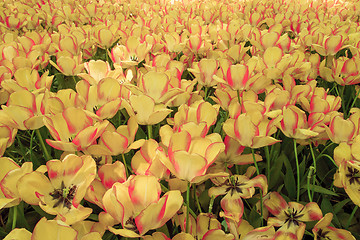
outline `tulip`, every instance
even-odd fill
[[[341,162],[339,168],[334,176],[334,185],[338,187],[344,188],[345,191],[354,204],[360,206],[360,194],[359,190],[360,178],[359,179],[360,166],[359,162],[355,160],[351,160],[347,161],[346,160]]]
[[[82,71],[84,67],[81,54],[77,55],[73,55],[67,52],[67,51],[57,52],[57,58],[56,63],[50,60],[50,64],[52,65],[59,71],[66,76],[74,76],[78,75]]]
[[[279,124],[279,127],[284,134],[289,138],[302,139],[302,140],[314,137],[316,137],[319,133],[312,131],[309,127],[307,122],[307,118],[305,112],[293,105],[289,105],[289,106],[283,108],[283,117]]]
[[[255,187],[259,187],[262,189],[264,196],[267,192],[267,181],[265,175],[259,175],[255,177],[250,180],[250,178],[255,172],[255,167],[249,167],[244,175],[236,175],[228,177],[216,178],[212,180],[216,186],[209,189],[208,195],[216,197],[220,195],[225,195],[220,202],[221,206],[224,211],[222,214],[224,216],[227,223],[230,229],[230,232],[237,236],[240,234],[237,231],[243,214],[244,208],[242,198],[250,198],[254,195],[255,191]]]
[[[126,82],[130,82],[131,80],[131,75],[129,71],[125,78],[125,76],[121,67],[118,67],[114,69],[116,70],[111,70],[109,63],[101,60],[91,60],[88,62],[84,63],[84,66],[88,74],[84,73],[79,73],[78,76],[82,78],[86,81],[91,85],[95,85],[99,83],[101,79],[107,78],[111,78],[115,79],[120,83]]]
[[[21,197],[26,203],[33,205],[39,205],[46,212],[53,215],[57,215],[57,219],[61,220],[68,224],[73,224],[88,217],[92,211],[92,209],[81,206],[80,203],[84,196],[88,187],[95,178],[96,170],[96,164],[92,157],[85,155],[80,157],[70,154],[65,157],[63,161],[57,160],[51,160],[46,163],[48,178],[42,172],[32,172],[27,174],[20,178],[19,183],[17,187]]]
[[[2,167],[0,173],[0,186],[1,190],[0,195],[0,209],[5,208],[9,208],[17,205],[21,202],[21,197],[17,189],[16,185],[19,179],[26,174],[31,172],[33,167],[32,163],[30,162],[23,163],[21,167],[17,164],[11,158],[1,157],[0,160]]]
[[[347,46],[343,46],[343,44],[346,39],[341,35],[331,35],[327,37],[326,37],[322,43],[321,45],[317,44],[312,44],[312,47],[322,56],[334,56],[337,52],[346,47]]]
[[[276,46],[288,38],[287,34],[282,35],[279,33],[275,31],[269,31],[265,30],[263,31],[255,31],[250,41],[253,46],[255,46],[256,52],[263,52],[268,48]]]
[[[293,239],[302,239],[305,231],[306,222],[311,221],[318,220],[322,218],[322,214],[321,210],[318,205],[314,202],[307,203],[304,207],[302,204],[295,202],[291,202],[287,203],[281,196],[278,192],[272,192],[268,199],[264,200],[264,204],[268,211],[275,217],[268,217],[268,224],[277,227],[281,227],[276,231],[275,238],[290,237]]]
[[[34,94],[37,95],[40,93],[44,93],[46,89],[50,91],[50,89],[52,82],[54,76],[48,76],[49,72],[47,71],[40,77],[38,72],[29,68],[22,68],[17,70],[14,74],[14,79],[8,79],[1,82],[1,86],[8,92],[10,93],[21,90],[26,90],[30,91]]]
[[[200,135],[203,131],[189,132],[186,128],[181,131],[174,133],[170,136],[164,137],[170,140],[167,150],[161,147],[159,148],[158,152],[160,157],[160,161],[178,178],[193,183],[198,183],[212,176],[210,175],[206,175],[206,171],[210,165],[214,162],[219,154],[223,151],[225,147],[219,134],[215,133],[205,136]],[[161,138],[163,139],[163,134],[171,134],[171,132],[160,131]],[[202,125],[199,129],[205,129],[206,125]]]
[[[332,95],[328,95],[325,89],[323,88],[316,87],[310,99],[308,101],[307,99],[303,97],[299,99],[300,103],[304,110],[310,113],[323,113],[327,115],[329,115],[333,112],[339,110],[341,106],[341,100],[340,95],[336,97]]]
[[[155,104],[166,104],[170,101],[174,99],[176,95],[177,95],[181,92],[178,88],[174,88],[170,86],[170,79],[165,72],[161,72],[150,71],[145,74],[140,76],[137,86],[141,93],[138,93],[137,95],[143,94],[150,97],[154,100]],[[136,95],[136,91],[136,90],[132,88],[132,85],[126,85],[131,88],[129,89],[134,91]]]
[[[127,38],[125,45],[118,45],[111,49],[111,58],[114,63],[119,65],[124,68],[127,68],[132,67],[137,65],[144,60],[149,52],[149,48],[146,42],[140,42],[140,40],[133,36],[131,36]]]
[[[181,230],[184,234],[186,231],[186,227],[187,217],[186,215],[187,211],[186,206],[183,206],[180,211],[178,211],[176,215],[172,218],[172,220],[177,228],[179,225]],[[189,236],[194,237],[192,236],[196,236],[197,227],[196,224],[196,219],[191,215],[189,215],[189,221],[188,225],[189,231]]]
[[[87,200],[97,205],[101,208],[104,208],[102,200],[105,193],[110,188],[117,182],[121,183],[125,182],[127,178],[124,163],[117,161],[113,163],[108,163],[101,166],[98,170],[98,178],[94,179],[94,180],[91,184],[87,190],[86,195],[83,197]]]
[[[218,66],[218,62],[214,59],[206,59],[204,58],[199,61],[201,62],[193,62],[192,67],[192,68],[187,70],[194,74],[195,78],[199,85],[207,87],[212,87],[216,85],[218,83],[211,77],[217,72]]]
[[[224,85],[222,86],[217,88],[214,93],[215,97],[210,96],[212,97],[210,98],[216,102],[216,103],[220,105],[223,110],[228,111],[230,104],[234,98],[237,102],[237,91],[231,89],[229,86]]]
[[[323,239],[323,238],[328,239],[342,239],[355,240],[355,238],[349,231],[342,229],[338,229],[334,227],[330,226],[333,215],[332,213],[327,213],[323,218],[319,220],[312,230],[312,231],[314,235],[314,240]]]
[[[44,106],[42,102],[44,99],[44,94],[35,95],[27,90],[21,90],[11,94],[8,101],[7,106],[3,106],[3,109],[0,114],[0,122],[8,126],[19,129],[23,130],[28,129],[38,129],[42,127],[44,123],[43,122]]]
[[[234,118],[230,118],[224,122],[223,128],[224,132],[230,137],[236,140],[240,145],[253,148],[257,148],[274,144],[280,141],[271,137],[271,135],[277,131],[276,125],[281,119],[281,117],[277,117],[271,120],[268,119],[260,110],[256,109],[256,110],[244,113],[241,114]]]
[[[197,226],[196,231],[197,229],[197,235],[198,239],[204,239],[203,237],[209,236],[210,235],[209,231],[212,230],[221,230],[221,226],[220,222],[216,219],[215,215],[214,215],[210,213],[201,213],[197,216],[196,223],[197,221]]]
[[[216,123],[217,118],[219,110],[219,105],[212,105],[208,102],[203,101],[205,100],[201,100],[195,102],[190,105],[184,104],[179,107],[178,111],[174,116],[173,122],[174,126],[174,131],[178,131],[183,124],[189,122],[194,122],[198,124],[201,122],[205,122],[208,130],[210,127]]]
[[[255,68],[257,64],[257,59],[250,59],[247,63],[243,64],[229,65],[231,63],[221,62],[217,75],[214,75],[213,78],[220,83],[224,84],[230,87],[232,90],[239,91],[249,90],[255,82],[260,76],[260,73],[255,73]]]
[[[140,150],[135,153],[131,161],[131,165],[133,170],[136,175],[152,175],[160,179],[167,177],[170,174],[168,169],[162,164],[159,158],[157,152],[158,147],[159,149],[159,144],[153,139],[148,139],[150,140],[145,140],[144,144],[141,146]]]
[[[168,51],[172,53],[176,53],[181,52],[184,48],[185,47],[185,43],[181,41],[181,37],[175,32],[167,32],[169,33],[165,33],[164,37],[165,45],[166,46]]]
[[[325,80],[330,82],[334,82],[334,81],[340,85],[344,86],[347,85],[352,85],[360,83],[359,70],[358,71],[360,64],[360,56],[356,56],[350,59],[346,57],[341,57],[332,60],[332,66],[333,67],[329,68],[325,65],[325,61],[322,62],[319,67],[320,76],[325,79]]]
[[[54,140],[47,139],[46,142],[53,147],[65,151],[73,152],[77,151],[82,150],[88,147],[102,134],[109,123],[107,120],[100,122],[95,122],[92,115],[89,114],[83,110],[78,108],[71,107],[66,109],[61,113],[56,114],[52,116],[46,116],[44,119],[44,124],[48,129]]]
[[[158,228],[165,224],[180,208],[183,202],[182,196],[179,191],[170,191],[166,193],[161,197],[160,196],[161,191],[160,184],[155,176],[136,175],[138,176],[130,176],[126,182],[122,183],[115,183],[112,188],[106,192],[103,198],[104,209],[115,219],[121,223],[123,229],[116,229],[109,226],[109,230],[115,234],[127,237],[140,237],[150,230]]]
[[[58,46],[56,46],[60,52],[65,51],[72,55],[77,56],[81,54],[81,51],[84,47],[85,41],[84,37],[80,37],[80,35],[79,35],[76,37],[72,35],[68,34],[64,35],[60,34],[58,41]]]
[[[227,55],[229,60],[234,64],[236,64],[240,63],[244,61],[248,61],[250,57],[249,56],[247,53],[247,51],[251,48],[249,47],[245,47],[245,43],[239,43],[241,44],[236,44],[229,48],[226,52]]]
[[[95,85],[91,85],[86,81],[80,80],[76,85],[76,89],[78,93],[85,101],[85,109],[95,114],[101,119],[109,119],[115,116],[121,106],[122,102],[121,96],[126,91],[119,82],[114,79],[110,78],[104,78]]]
[[[108,25],[102,24],[98,24],[93,27],[92,32],[92,36],[93,36],[96,43],[100,48],[105,49],[109,49],[117,41],[119,37],[117,33],[118,27],[114,24]]]
[[[153,125],[163,121],[172,110],[167,108],[164,104],[156,104],[154,100],[149,96],[145,95],[141,95],[137,96],[135,95],[131,95],[129,99],[130,106],[128,107],[124,106],[129,114],[129,115],[133,115],[136,117],[136,121],[141,125]]]
[[[270,79],[277,79],[282,78],[282,74],[286,71],[290,63],[291,59],[291,55],[287,54],[284,54],[282,50],[278,47],[270,47],[265,50],[262,60],[263,67],[262,65],[263,72],[266,77]]]
[[[43,104],[45,114],[55,115],[59,113],[61,113],[66,109],[71,107],[75,107],[83,109],[85,108],[85,100],[80,94],[76,92],[72,89],[63,89],[59,90],[55,93],[49,92],[45,92],[43,100]]]
[[[139,148],[143,144],[145,140],[141,139],[135,142],[134,141],[136,133],[138,129],[138,125],[134,116],[129,118],[127,125],[120,125],[116,130],[110,123],[101,135],[98,145],[93,145],[88,148],[88,150],[91,154],[100,155],[117,155],[126,153],[133,149]]]
[[[218,156],[212,167],[216,169],[220,169],[225,172],[227,168],[231,168],[234,164],[239,165],[243,165],[252,164],[254,160],[252,154],[243,154],[245,147],[241,145],[235,140],[229,137],[230,136],[225,136],[224,142],[225,146],[225,150]],[[261,156],[262,155],[255,154],[255,158],[257,162],[263,160]]]
[[[330,140],[336,143],[347,142],[351,142],[356,135],[358,131],[358,130],[355,125],[356,121],[352,121],[352,119],[344,119],[342,115],[343,114],[337,113],[339,112],[334,112],[334,113],[330,115],[330,121],[328,126],[324,126]]]
[[[17,133],[17,129],[4,125],[0,125],[0,157],[4,155],[5,150],[12,145],[15,139],[15,137]]]
[[[190,35],[187,41],[186,48],[185,50],[184,48],[184,53],[188,53],[185,55],[189,55],[191,53],[197,57],[204,56],[212,47],[211,43],[206,39],[204,39],[200,34],[196,34],[196,33]],[[200,57],[199,61],[201,59]]]
[[[275,230],[274,226],[265,226],[267,227],[263,227],[257,228],[247,233],[242,240],[250,240],[257,239],[270,240],[274,240]]]
[[[32,233],[23,228],[21,229],[15,228],[8,234],[4,240],[39,240],[43,239],[52,238],[72,240],[101,240],[101,236],[98,232],[94,232],[83,234],[79,228],[78,232],[67,224],[59,220],[47,220],[44,216],[36,225]]]

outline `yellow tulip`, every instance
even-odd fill
[[[122,225],[123,229],[117,229],[109,227],[110,231],[116,234],[127,237],[140,237],[150,230],[158,228],[165,224],[169,219],[173,217],[180,208],[183,202],[183,199],[179,191],[169,191],[160,198],[161,189],[160,185],[156,177],[153,176],[137,175],[135,176],[130,176],[126,182],[122,183],[115,183],[105,194],[103,198],[104,207],[107,213],[108,213]]]
[[[51,116],[46,116],[44,119],[44,124],[48,129],[54,140],[46,139],[47,143],[53,147],[65,151],[73,152],[86,149],[88,147],[102,134],[109,123],[107,120],[100,122],[95,122],[94,116],[79,108],[70,107],[66,109],[61,113],[56,114]]]
[[[179,132],[174,133],[167,131],[160,131],[160,135],[168,134],[172,134],[170,137],[166,136],[169,142],[167,150],[159,147],[160,160],[170,171],[173,174],[178,178],[189,182],[196,183],[208,178],[212,176],[206,174],[208,167],[215,161],[217,157],[225,148],[225,146],[219,134],[215,133],[205,136],[199,135],[204,131],[199,131],[200,127],[196,132],[194,130],[190,132],[185,128]],[[202,128],[203,130],[207,127],[203,124]]]
[[[17,187],[18,190],[22,199],[29,204],[34,205],[39,205],[46,212],[53,215],[57,215],[57,219],[61,220],[70,225],[85,219],[91,214],[92,209],[81,206],[80,203],[92,181],[94,180],[96,172],[96,164],[92,157],[86,155],[79,157],[75,155],[69,154],[62,160],[51,160],[46,163],[48,178],[43,173],[35,171],[27,174],[20,178]]]

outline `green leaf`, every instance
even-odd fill
[[[269,183],[269,189],[272,189],[280,184],[278,183],[283,179],[280,177],[282,172],[281,172],[283,165],[284,161],[284,157],[285,159],[287,155],[283,154],[279,157],[275,159],[277,160],[273,161],[275,163],[271,166],[270,173],[271,179]],[[267,158],[266,160],[268,161]]]
[[[320,193],[329,195],[334,196],[338,196],[338,194],[336,194],[336,193],[332,191],[327,189],[320,186],[310,184],[309,187],[310,190]]]
[[[342,201],[338,203],[333,206],[333,213],[336,214],[342,210],[345,205],[350,202],[352,201],[350,200],[352,199],[348,198],[346,199],[345,199]]]
[[[296,188],[295,177],[289,160],[286,155],[284,158],[284,162],[286,169],[286,173],[284,179],[285,189],[286,189],[288,193],[288,197],[292,199],[296,198]]]
[[[249,223],[255,228],[261,227],[261,215],[254,209],[256,208],[252,208],[249,216]]]
[[[142,126],[140,125],[135,136],[135,140],[144,139],[148,138],[147,137],[146,133],[145,132],[142,128]]]
[[[333,206],[332,205],[330,201],[327,197],[324,197],[322,201],[320,206],[321,210],[324,215],[327,213],[332,213]]]

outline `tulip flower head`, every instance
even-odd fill
[[[23,200],[28,203],[34,205],[39,205],[46,212],[53,215],[57,215],[57,218],[69,224],[71,224],[83,220],[89,216],[93,209],[82,207],[80,203],[84,196],[88,187],[95,178],[96,170],[96,164],[92,157],[86,155],[79,157],[75,155],[69,154],[62,160],[51,160],[46,163],[48,178],[43,173],[35,171],[24,175],[19,181],[18,190]]]
[[[301,204],[295,202],[291,202],[287,203],[281,196],[278,192],[273,192],[269,194],[269,198],[264,201],[264,205],[268,210],[274,217],[268,217],[268,225],[272,225],[276,227],[281,227],[276,231],[275,238],[286,237],[299,240],[303,237],[306,225],[305,222],[311,221],[318,220],[322,218],[322,214],[321,210],[318,205],[314,202],[309,203],[304,206]]]
[[[122,225],[123,229],[116,229],[112,227],[108,227],[110,231],[116,234],[127,237],[140,237],[150,230],[158,228],[165,224],[169,219],[173,217],[180,208],[183,202],[182,196],[179,191],[169,191],[160,197],[161,190],[160,185],[156,177],[152,176],[138,175],[131,175],[125,183],[115,183],[105,194],[103,198],[103,204],[106,211],[108,213]]]

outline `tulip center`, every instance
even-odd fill
[[[239,182],[237,178],[233,176],[230,176],[230,178],[226,180],[225,185],[227,186],[226,191],[226,192],[230,192],[231,196],[236,193],[243,193],[242,189],[241,187],[246,184]]]
[[[93,111],[96,115],[96,113],[101,107],[101,105],[97,104],[99,105],[95,105],[93,108]]]
[[[331,231],[323,231],[323,229],[319,229],[319,230],[316,235],[318,235],[316,236],[320,239],[330,239],[330,237],[325,236]]]
[[[138,61],[138,57],[135,55],[131,55],[130,57],[130,61]]]
[[[294,225],[299,226],[299,222],[300,222],[298,219],[305,215],[302,213],[301,213],[303,209],[302,209],[299,211],[295,209],[291,208],[293,209],[287,209],[289,210],[285,211],[285,214],[287,218],[285,222],[285,225],[287,222],[288,226],[289,229],[291,224],[296,224]]]
[[[350,184],[353,184],[355,182],[358,184],[360,184],[360,173],[358,169],[350,167],[347,167],[348,173],[346,175],[349,179]]]
[[[76,191],[76,186],[65,187],[64,182],[61,183],[61,188],[59,189],[55,189],[52,193],[51,191],[50,196],[52,196],[53,200],[57,200],[53,206],[55,208],[61,204],[69,209],[71,208],[72,202],[73,199]]]
[[[135,223],[135,221],[133,217],[130,217],[125,223],[124,227],[123,225],[124,228],[135,232],[135,233],[139,233],[139,232]]]

